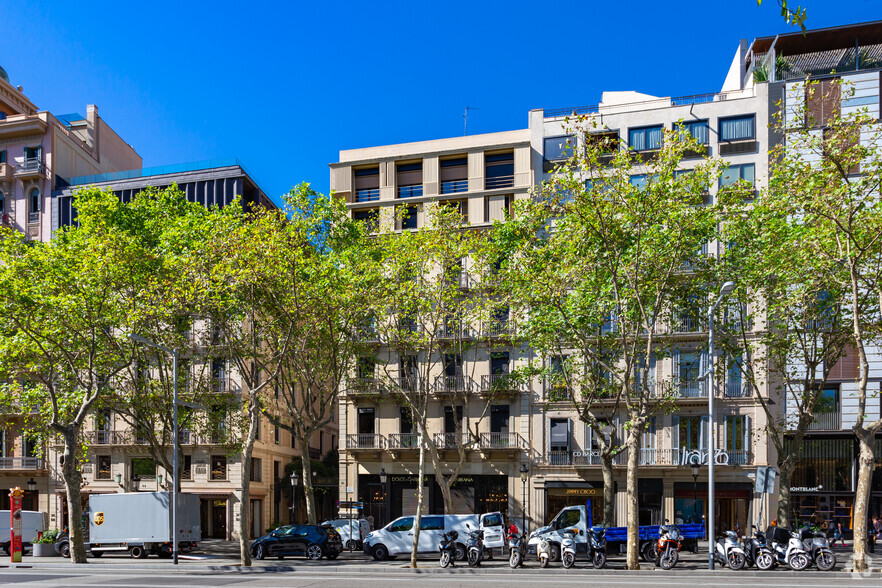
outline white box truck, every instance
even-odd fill
[[[137,492],[129,493],[90,495],[87,513],[89,526],[85,546],[96,558],[108,552],[129,552],[133,558],[143,558],[153,554],[164,558],[171,557],[173,537],[171,530],[172,519],[171,492]],[[179,550],[183,552],[191,551],[201,539],[200,501],[198,495],[178,493],[177,523]],[[70,553],[69,538],[65,536],[56,543],[56,549],[64,556],[68,557]]]
[[[321,525],[331,526],[339,533],[345,549],[350,550],[361,549],[363,539],[371,532],[371,524],[366,518],[354,519],[335,519],[322,522]]]
[[[455,529],[459,535],[456,544],[456,559],[461,560],[465,558],[469,530],[484,529],[484,543],[486,550],[504,546],[504,522],[501,513],[493,512],[480,515],[422,515],[421,520],[418,552],[423,553],[439,552],[440,546],[441,534]],[[363,551],[378,560],[405,553],[410,553],[413,545],[413,526],[415,516],[404,516],[394,520],[384,527],[368,534],[363,541]]]
[[[26,511],[21,511],[22,533],[22,552],[24,556],[32,546],[32,542],[38,537],[38,534],[46,530],[46,514],[38,511]],[[6,555],[10,556],[11,542],[10,529],[11,515],[9,510],[0,510],[0,543]]]

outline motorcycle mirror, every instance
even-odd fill
[[[667,523],[670,521],[668,519],[664,519],[664,522]]]

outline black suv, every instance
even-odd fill
[[[341,537],[334,529],[328,526],[308,525],[291,525],[279,527],[270,533],[255,540],[251,546],[251,551],[254,558],[261,560],[267,557],[277,557],[281,559],[287,555],[303,555],[312,560],[318,560],[324,557],[331,560],[336,559],[343,549]]]

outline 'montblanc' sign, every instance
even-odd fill
[[[680,465],[709,465],[709,451],[700,449],[690,450],[683,447],[680,457]],[[714,465],[729,465],[729,457],[727,452],[721,449],[715,449],[714,454]]]

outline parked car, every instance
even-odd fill
[[[456,530],[461,540],[455,544],[455,559],[460,560],[465,558],[467,551],[463,541],[467,539],[469,531],[479,529],[484,531],[484,545],[486,549],[504,548],[503,518],[499,511],[480,515],[422,515],[418,551],[422,553],[439,553],[443,533]],[[407,516],[396,519],[381,529],[373,531],[364,538],[363,549],[365,554],[372,555],[375,560],[382,560],[401,554],[410,553],[412,549],[414,516]]]
[[[340,535],[333,528],[317,525],[288,525],[276,529],[270,533],[255,540],[251,546],[251,552],[254,558],[260,560],[270,557],[277,557],[281,559],[288,555],[303,555],[312,560],[320,560],[323,556],[330,560],[335,559],[344,550]]]
[[[362,550],[362,540],[371,532],[370,522],[364,518],[358,519],[335,519],[322,522],[321,525],[333,527],[341,536],[342,541],[346,549],[351,550]]]

